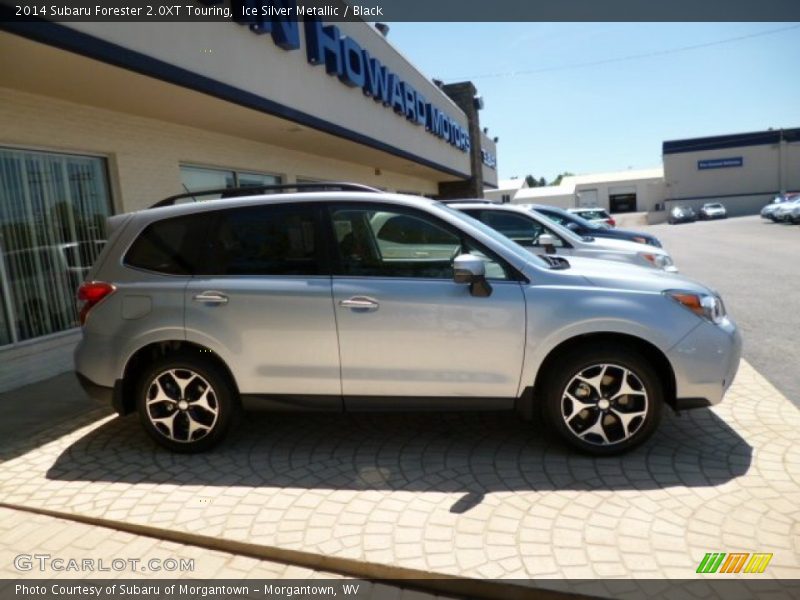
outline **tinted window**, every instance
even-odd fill
[[[421,219],[406,215],[389,215],[380,226],[377,236],[379,240],[404,244],[452,244],[453,238],[452,234]]]
[[[201,241],[207,237],[205,216],[201,214],[167,219],[153,223],[145,228],[132,245],[125,258],[125,265],[168,274],[185,275],[194,273],[201,260],[199,256]]]
[[[522,242],[532,242],[538,238],[544,231],[542,225],[531,219],[521,216],[499,211],[483,211],[481,220],[504,235],[515,241]]]
[[[208,244],[208,261],[199,272],[209,275],[311,275],[326,274],[320,259],[321,246],[315,208],[304,206],[274,205],[233,209],[210,213],[214,222]]]
[[[494,257],[452,228],[429,214],[405,209],[347,206],[333,209],[331,216],[340,262],[341,274],[359,276],[430,278],[435,279],[451,279],[453,275],[452,262],[455,256],[467,252],[479,255],[487,262],[487,278],[510,279],[504,267]]]

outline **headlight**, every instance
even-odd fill
[[[655,268],[664,269],[672,265],[673,263],[672,259],[667,255],[663,254],[647,253],[640,253],[640,256],[648,263]]]
[[[677,290],[669,290],[663,293],[683,306],[699,316],[717,324],[721,323],[726,318],[726,312],[723,301],[717,296]]]

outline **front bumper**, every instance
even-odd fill
[[[742,337],[736,325],[731,319],[726,319],[724,323],[719,325],[704,321],[689,333],[668,352],[667,356],[673,366],[676,382],[676,409],[694,408],[718,404],[731,384],[738,370],[742,348]]]

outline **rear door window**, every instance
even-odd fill
[[[206,250],[207,260],[197,273],[207,275],[328,275],[319,226],[318,209],[310,205],[289,205],[275,204],[215,211],[211,213],[213,223]]]

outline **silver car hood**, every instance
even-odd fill
[[[547,283],[570,285],[583,285],[587,282],[598,287],[631,291],[660,292],[672,289],[676,289],[705,294],[712,293],[707,287],[682,275],[652,268],[614,261],[579,257],[564,257],[569,263],[571,268],[548,271]]]
[[[662,248],[659,248],[646,244],[620,239],[601,237],[595,237],[592,242],[585,242],[589,248],[604,249],[633,252],[634,253],[642,252],[657,255],[669,255],[667,251]]]

